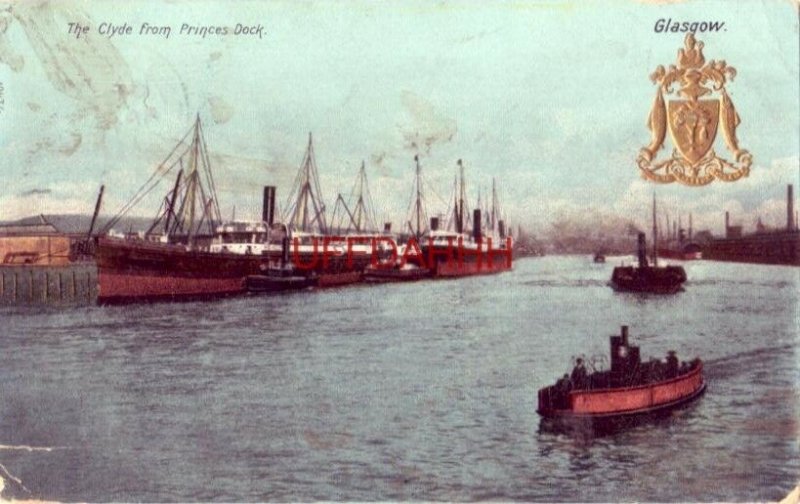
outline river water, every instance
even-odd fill
[[[292,501],[299,500],[748,501],[781,499],[800,479],[798,308],[799,268],[703,262],[685,263],[689,279],[685,292],[663,298],[614,293],[606,284],[618,257],[601,266],[575,256],[520,259],[509,274],[455,280],[357,287],[277,296],[247,297],[210,302],[86,308],[50,312],[5,311],[0,314],[0,475],[5,481],[4,496],[72,501]],[[543,431],[536,411],[536,391],[570,370],[572,356],[608,355],[608,336],[628,323],[633,344],[640,344],[643,358],[662,357],[673,348],[683,360],[699,356],[706,362],[707,392],[700,400],[664,419],[598,437]]]

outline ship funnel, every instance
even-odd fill
[[[506,233],[505,224],[504,220],[500,219],[499,221],[498,219],[498,230],[499,236],[502,240],[506,238]]]
[[[646,253],[646,243],[645,234],[641,231],[638,235],[638,256],[639,266],[644,268],[648,266],[648,263]]]
[[[794,211],[793,204],[794,206],[793,188],[793,184],[788,184],[787,189],[787,231],[793,231],[795,227],[794,220]]]
[[[281,253],[281,257],[282,265],[284,266],[289,263],[289,258],[290,240],[288,235],[283,237],[281,245],[282,246]]]
[[[725,237],[727,238],[729,234],[729,213],[727,210],[725,213]]]
[[[622,345],[627,346],[628,346],[628,340],[629,328],[627,325],[623,325],[622,327],[621,325],[621,331]]]
[[[262,212],[262,221],[266,222],[268,226],[272,226],[274,222],[275,198],[276,194],[276,190],[275,186],[265,186],[264,190]]]
[[[430,220],[430,230],[433,231],[437,231],[439,227],[439,218],[437,217],[431,217]]]
[[[481,210],[476,208],[473,212],[473,237],[476,242],[481,240],[482,236],[481,227]]]
[[[391,233],[391,228],[392,226],[391,222],[385,222],[384,225],[384,233],[388,234]]]

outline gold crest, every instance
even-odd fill
[[[707,185],[716,179],[730,182],[748,176],[752,160],[750,153],[739,147],[735,132],[740,119],[725,89],[725,84],[736,76],[736,70],[723,60],[706,62],[702,52],[704,43],[696,40],[691,32],[686,36],[684,48],[678,51],[677,66],[671,64],[667,70],[660,64],[649,78],[658,85],[655,99],[647,123],[652,135],[650,144],[640,150],[637,163],[645,178],[660,183],[678,182],[692,186]],[[734,161],[730,162],[718,156],[713,149],[718,129],[722,130],[724,141],[733,155]],[[671,157],[660,161],[655,159],[665,140],[667,129],[675,149]],[[673,88],[676,84],[681,87],[675,92],[681,99],[670,100],[666,105],[663,96],[673,94]]]

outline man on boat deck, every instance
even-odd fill
[[[576,360],[576,364],[571,374],[570,378],[573,388],[581,389],[586,387],[588,383],[588,374],[584,365],[582,357]]]
[[[667,364],[667,376],[672,379],[678,375],[679,367],[679,361],[676,355],[676,352],[672,350],[668,351]]]

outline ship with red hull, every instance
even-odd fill
[[[471,229],[468,229],[465,215],[466,199],[463,164],[461,160],[457,162],[460,173],[460,177],[454,189],[454,204],[449,223],[448,229],[439,229],[440,223],[439,217],[431,217],[429,227],[425,230],[421,229],[421,223],[427,223],[423,213],[421,190],[421,174],[419,158],[415,156],[416,168],[416,202],[414,206],[414,213],[409,221],[409,229],[414,236],[420,252],[416,265],[429,270],[429,275],[434,278],[454,278],[467,276],[495,274],[511,270],[513,266],[513,245],[511,237],[506,235],[505,221],[499,218],[500,212],[493,180],[491,209],[487,210],[488,216],[483,213],[481,208],[474,209]],[[416,230],[410,225],[415,217],[417,225]],[[487,217],[485,224],[482,217]]]
[[[688,362],[679,362],[675,352],[669,351],[666,361],[655,359],[642,363],[638,347],[628,344],[628,326],[622,326],[621,334],[610,337],[611,365],[609,370],[588,372],[580,358],[570,376],[566,375],[554,384],[538,390],[538,413],[551,422],[550,427],[581,427],[600,428],[627,425],[618,421],[645,418],[667,412],[696,399],[704,392],[706,386],[703,376],[703,363],[699,358]]]
[[[307,148],[291,190],[283,213],[286,217],[286,228],[290,241],[290,258],[298,274],[316,277],[316,287],[337,287],[361,282],[365,270],[373,261],[373,247],[381,235],[374,230],[375,225],[370,206],[372,201],[368,191],[365,167],[363,161],[352,195],[356,200],[352,209],[348,207],[343,197],[339,194],[330,223],[327,219],[326,206],[322,197],[312,138],[310,133]],[[348,221],[336,220],[337,212],[339,208]],[[272,259],[280,254],[280,249],[272,249],[269,254]]]
[[[427,235],[427,242],[423,241],[421,252],[432,277],[445,278],[479,275],[495,274],[512,270],[513,252],[510,239],[497,245],[490,239],[485,240],[479,236],[470,236],[453,232],[433,230]],[[475,219],[479,224],[480,216],[479,211],[476,210]]]
[[[97,264],[99,289],[98,302],[104,304],[144,301],[205,299],[239,294],[245,291],[244,277],[261,273],[261,266],[267,262],[262,257],[238,255],[234,253],[215,253],[188,249],[184,246],[118,238],[97,237],[95,249],[95,260]]]
[[[156,172],[107,224],[101,233],[90,244],[98,269],[98,300],[99,304],[145,301],[206,299],[243,293],[245,289],[245,277],[261,273],[268,262],[267,257],[251,254],[240,254],[230,251],[211,251],[214,231],[221,218],[199,117],[193,127],[164,161],[157,168]],[[164,200],[161,211],[146,232],[122,234],[114,232],[113,228],[160,180],[156,176],[165,177],[178,167],[177,174],[173,188]]]

